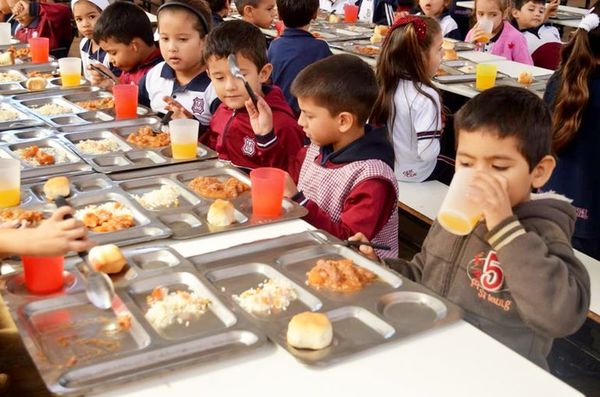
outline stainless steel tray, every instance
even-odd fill
[[[48,88],[45,90],[37,91],[33,91],[20,94],[12,96],[12,99],[17,102],[35,100],[40,99],[44,99],[52,96],[61,95],[67,95],[77,93],[92,93],[101,90],[97,87],[89,86],[82,86],[62,88],[62,86],[52,86],[49,84],[50,89]],[[54,81],[57,79],[50,79],[50,81]]]
[[[282,203],[282,213],[279,217],[272,219],[258,219],[252,216],[252,203],[250,191],[246,191],[235,198],[229,199],[235,209],[236,222],[228,226],[219,227],[208,224],[207,217],[208,210],[214,199],[203,197],[187,187],[188,182],[199,176],[210,176],[219,177],[224,179],[232,177],[250,186],[250,179],[246,174],[218,160],[200,162],[193,170],[180,172],[164,175],[152,176],[144,178],[118,182],[119,187],[130,195],[141,195],[147,192],[158,189],[162,186],[173,186],[181,192],[178,206],[174,208],[161,208],[154,210],[148,209],[147,211],[157,215],[159,220],[172,229],[172,239],[185,239],[257,226],[303,217],[307,214],[307,210],[303,207],[288,199],[284,199]]]
[[[94,129],[87,129],[83,132],[62,133],[61,138],[65,142],[93,167],[96,171],[107,174],[116,172],[127,171],[188,162],[194,162],[216,158],[218,154],[204,145],[198,144],[196,158],[188,160],[176,160],[172,158],[170,145],[158,148],[141,148],[127,141],[127,137],[141,127],[149,125],[156,126],[159,120],[158,118],[140,118],[142,119],[122,120],[120,126],[112,128],[96,125]],[[119,144],[119,151],[103,154],[90,154],[82,151],[76,145],[82,140],[99,140],[108,139]]]
[[[377,58],[381,50],[380,44],[372,44],[368,38],[366,39],[362,39],[346,41],[332,42],[331,47],[335,48],[361,56],[375,59]]]
[[[47,179],[48,177],[62,175],[76,175],[88,173],[92,171],[91,167],[87,164],[63,144],[60,140],[53,138],[43,138],[45,139],[32,140],[9,144],[0,145],[0,157],[9,158],[15,158],[21,160],[22,167],[21,172],[21,179],[26,181],[35,178],[40,178]],[[41,166],[34,166],[20,159],[14,151],[35,145],[41,148],[50,148],[65,155],[65,161],[51,165]]]
[[[311,22],[310,31],[315,37],[325,40],[329,43],[333,43],[342,41],[364,39],[369,39],[373,34],[373,28],[371,25],[362,23],[331,23],[321,20]]]
[[[54,91],[61,91],[61,86],[49,83],[58,76],[58,62],[48,62],[50,63],[39,64],[21,64],[13,65],[13,69],[17,70],[27,78],[30,78],[29,74],[33,72],[52,73],[51,77],[46,79],[48,82],[45,89],[38,91],[31,91],[26,88],[26,80],[16,83],[0,83],[0,95],[5,95],[5,96],[22,94],[32,92],[36,93]]]
[[[51,129],[40,127],[36,128],[29,128],[18,130],[7,130],[0,132],[0,144],[11,143],[9,144],[16,143],[32,140],[41,139],[54,136],[56,132]]]
[[[241,313],[298,360],[308,365],[325,366],[341,361],[353,354],[452,323],[461,317],[461,309],[444,299],[436,296],[424,287],[401,277],[394,272],[365,258],[356,251],[338,244],[339,240],[321,231],[295,234],[247,244],[190,258],[198,271],[211,282],[223,300],[228,300],[236,313]],[[357,292],[344,294],[315,289],[305,284],[306,274],[316,263],[317,259],[339,259],[343,257],[350,259],[356,264],[377,274],[378,279]],[[254,288],[265,279],[278,279],[285,282],[296,290],[299,299],[292,302],[287,310],[269,315],[247,313],[232,297],[250,288]],[[286,340],[287,326],[293,316],[304,311],[318,311],[326,314],[332,323],[334,335],[331,346],[321,350],[311,350],[297,349],[289,345]]]
[[[28,112],[17,106],[15,106],[9,102],[0,102],[0,109],[8,110],[13,111],[17,113],[17,118],[13,120],[5,121],[0,121],[0,134],[5,130],[9,130],[36,126],[40,126],[44,124],[42,120],[28,113]]]
[[[112,309],[106,310],[97,309],[86,300],[81,275],[72,267],[79,259],[66,262],[65,283],[63,290],[51,295],[31,295],[26,289],[22,272],[0,278],[0,290],[30,355],[49,390],[60,395],[81,394],[102,391],[115,385],[147,377],[151,374],[168,371],[177,368],[218,361],[237,355],[251,352],[265,345],[266,337],[247,319],[235,313],[221,301],[213,287],[195,271],[192,265],[173,250],[159,247],[153,248],[124,250],[129,266],[113,278],[116,294]],[[212,301],[209,310],[197,320],[192,320],[188,326],[175,324],[157,332],[144,317],[147,308],[146,297],[157,286],[167,287],[170,291],[179,290],[195,291]],[[130,315],[132,326],[128,329],[118,328],[118,316]]]

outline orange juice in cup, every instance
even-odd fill
[[[483,36],[478,38],[477,42],[480,43],[484,44],[489,42],[492,36],[493,28],[493,21],[492,21],[488,19],[482,19],[477,22],[477,23],[480,29],[484,32]]]
[[[475,203],[468,198],[466,194],[469,188],[469,184],[474,175],[474,170],[462,168],[456,171],[438,214],[437,219],[442,227],[451,233],[458,235],[467,235],[472,231],[481,217],[482,212]]]
[[[183,160],[196,158],[197,154],[197,144],[199,128],[199,122],[194,119],[176,119],[169,122],[169,130],[171,142],[172,155],[173,159]]]
[[[497,73],[497,66],[494,64],[485,64],[481,63],[476,65],[476,77],[475,88],[480,91],[486,90],[495,86],[496,77]]]
[[[285,172],[276,168],[265,167],[255,169],[250,172],[253,215],[259,218],[276,218],[281,214],[285,176]]]
[[[344,21],[348,23],[353,23],[357,21],[359,12],[359,7],[353,4],[344,4]]]
[[[20,201],[20,161],[15,159],[0,159],[0,208],[6,208],[19,205]]]
[[[73,57],[68,57],[59,59],[59,69],[61,77],[62,85],[64,87],[68,87],[79,86],[81,82],[81,59]]]

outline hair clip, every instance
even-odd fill
[[[388,34],[388,35],[394,30],[398,27],[407,25],[412,24],[415,30],[417,37],[418,42],[421,44],[423,43],[426,37],[427,31],[427,25],[421,17],[417,16],[411,16],[406,16],[398,18],[394,22]]]
[[[579,29],[582,29],[588,32],[598,27],[600,23],[600,17],[595,13],[591,13],[586,15],[585,15],[580,22],[578,26]]]

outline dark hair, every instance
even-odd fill
[[[339,54],[321,60],[312,64],[301,71],[292,83],[291,93],[298,98],[311,98],[317,105],[327,109],[332,116],[337,115],[342,112],[348,112],[356,116],[359,124],[364,124],[368,119],[377,95],[377,84],[373,70],[368,64],[356,56],[347,54]]]
[[[203,54],[205,64],[208,64],[209,57],[215,57],[219,59],[226,58],[231,54],[240,54],[252,61],[256,66],[259,71],[268,63],[266,45],[266,40],[259,28],[250,23],[240,20],[225,21],[214,28],[207,37],[204,46]]]
[[[178,10],[183,11],[194,17],[195,21],[193,28],[199,32],[201,39],[208,34],[211,28],[211,23],[212,19],[210,7],[205,0],[166,0],[158,9],[157,17],[160,24],[160,16],[163,11]]]
[[[221,11],[228,6],[229,0],[209,0],[209,5],[212,12],[217,13]]]
[[[319,0],[278,0],[276,1],[279,17],[283,22],[286,27],[297,28],[308,25],[319,10]]]
[[[102,12],[95,25],[93,35],[93,40],[97,43],[111,39],[117,42],[125,44],[130,44],[136,38],[140,38],[145,43],[150,46],[154,45],[153,31],[151,23],[143,9],[133,3],[122,1],[117,1],[109,6]]]
[[[245,16],[244,15],[243,11],[244,7],[248,5],[254,8],[257,8],[261,1],[262,0],[234,0],[236,8],[241,16]]]
[[[461,132],[495,133],[499,138],[516,137],[519,151],[525,158],[531,171],[544,156],[551,154],[552,137],[550,112],[545,103],[535,94],[525,88],[506,86],[499,86],[487,90],[469,100],[455,115],[454,124],[457,143]]]
[[[534,3],[535,4],[540,4],[544,5],[546,4],[546,0],[513,0],[513,8],[519,10],[521,10],[524,5],[530,2]]]
[[[589,83],[591,76],[597,68],[600,60],[600,26],[588,32],[580,28],[576,30],[574,36],[563,48],[561,54],[561,62],[557,74],[560,81],[559,89],[554,102],[554,109],[552,117],[553,123],[553,148],[557,153],[570,143],[579,129],[585,108],[590,98]],[[597,3],[593,12],[600,15],[600,3]]]

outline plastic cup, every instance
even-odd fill
[[[7,45],[11,44],[11,24],[7,22],[0,22],[0,45]]]
[[[114,106],[115,108],[116,118],[118,119],[137,118],[138,96],[138,86],[134,84],[118,84],[113,87]]]
[[[70,57],[59,59],[59,68],[63,87],[79,86],[81,82],[81,78],[82,66],[80,58]]]
[[[493,21],[488,19],[483,18],[485,19],[478,20],[477,24],[485,33],[486,31],[486,35],[477,40],[480,43],[488,43],[490,40],[492,35],[493,27]]]
[[[197,155],[197,147],[199,127],[199,122],[194,119],[176,119],[169,122],[169,130],[171,142],[172,155],[173,159],[183,160],[186,159],[194,159]]]
[[[0,159],[0,208],[6,208],[19,205],[20,201],[20,183],[21,165],[19,160],[13,159]]]
[[[474,173],[474,169],[458,169],[454,175],[437,217],[438,221],[442,227],[451,233],[458,235],[466,235],[471,232],[481,217],[482,213],[479,207],[471,200],[467,196],[468,186],[473,177]]]
[[[276,168],[265,167],[255,169],[250,172],[253,215],[258,218],[275,218],[281,215],[285,176],[285,172]]]
[[[42,294],[54,292],[62,288],[63,282],[64,256],[50,257],[40,257],[22,256],[25,279],[25,283],[29,291]]]
[[[350,23],[356,22],[358,18],[359,8],[359,7],[353,4],[345,4],[343,8],[344,10],[344,21]]]
[[[497,73],[497,65],[493,64],[476,64],[476,77],[475,88],[480,91],[486,90],[495,86],[496,77]]]
[[[49,39],[44,37],[37,37],[33,38],[29,38],[28,42],[30,46],[31,56],[32,63],[47,63],[49,60]]]
[[[277,32],[277,36],[281,36],[282,35],[284,30],[285,30],[285,26],[283,22],[284,21],[276,21],[274,25]]]

